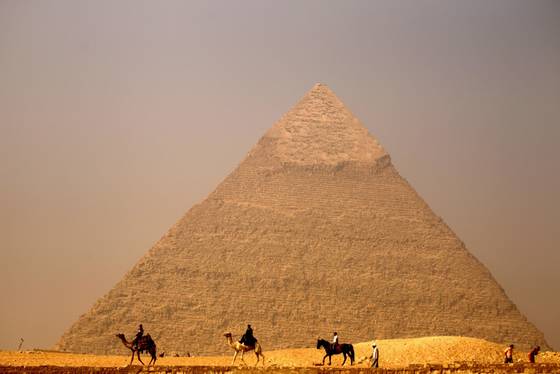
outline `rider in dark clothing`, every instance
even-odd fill
[[[133,347],[138,348],[138,344],[140,340],[143,336],[144,330],[142,325],[141,323],[138,327],[138,329],[135,337],[132,343],[133,345]]]
[[[250,324],[249,324],[245,333],[242,337],[239,342],[247,346],[254,346],[257,340],[253,335],[253,330]]]

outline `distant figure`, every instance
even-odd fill
[[[245,345],[249,347],[254,347],[257,341],[253,334],[253,330],[250,324],[247,324],[247,329],[245,333],[241,338],[239,342],[240,343]]]
[[[512,344],[510,344],[508,348],[504,351],[504,363],[513,363],[513,353],[514,345]]]
[[[339,338],[337,332],[335,332],[333,333],[332,348],[334,352],[337,352],[339,349]]]
[[[377,368],[379,367],[378,362],[379,353],[375,342],[376,341],[372,342],[372,351],[373,349],[372,356],[372,362],[371,367],[373,368]]]
[[[531,350],[528,354],[529,362],[531,363],[535,363],[535,357],[540,351],[540,346],[537,346]]]
[[[135,348],[137,349],[138,347],[138,343],[143,336],[144,330],[142,324],[139,324],[135,338],[134,338],[132,343]]]
[[[24,340],[23,338],[20,338],[20,342],[18,347],[18,351],[22,351],[21,350]]]

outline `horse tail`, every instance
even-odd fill
[[[353,363],[355,359],[355,355],[353,346],[351,343],[350,346],[349,355],[351,359],[351,364]]]

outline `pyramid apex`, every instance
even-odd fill
[[[365,162],[374,162],[387,154],[379,143],[325,83],[316,83],[311,90],[266,133],[263,138],[248,155],[255,157],[261,156],[263,160],[283,163],[293,163],[305,165],[316,165],[320,164],[333,165],[348,161]]]
[[[317,83],[313,86],[313,89],[323,87],[327,87],[328,89],[328,86],[324,83],[319,82]]]
[[[309,92],[318,92],[316,91],[323,92],[327,92],[333,95],[334,95],[334,93],[327,84],[319,82],[313,86]]]

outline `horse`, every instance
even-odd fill
[[[317,343],[317,349],[323,347],[326,353],[323,358],[322,365],[324,365],[325,358],[328,357],[329,359],[329,365],[331,365],[331,356],[333,355],[343,353],[344,359],[342,365],[346,363],[347,355],[350,357],[351,365],[353,365],[355,356],[354,351],[352,344],[348,344],[346,343],[342,344],[338,344],[335,346],[331,343],[323,339],[318,338]]]
[[[127,341],[125,335],[121,333],[115,335],[121,340],[124,345],[132,351],[132,355],[131,360],[129,365],[131,365],[134,359],[135,351],[137,354],[138,360],[144,365],[145,365],[140,357],[140,352],[147,351],[151,355],[151,359],[148,366],[153,362],[154,366],[157,359],[156,352],[156,345],[155,343],[149,334],[142,336],[138,342],[137,346],[133,345],[132,342]]]

